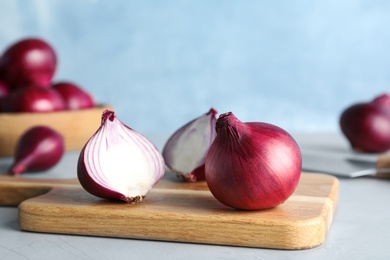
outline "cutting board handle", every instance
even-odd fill
[[[62,186],[61,187],[73,186],[79,187],[80,185],[77,179],[34,179],[21,177],[7,176],[0,176],[0,205],[5,206],[17,206],[25,200],[44,194],[48,192],[54,187]]]

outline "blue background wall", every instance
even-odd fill
[[[138,1],[118,0],[114,1],[84,0],[73,1],[1,0],[0,5],[0,46],[2,50],[15,41],[28,36],[40,37],[51,43],[55,48],[59,57],[59,66],[55,80],[70,80],[79,84],[93,94],[98,102],[113,104],[120,119],[133,128],[143,133],[170,133],[186,122],[214,107],[220,112],[233,111],[242,121],[263,121],[275,124],[294,132],[339,132],[338,119],[342,110],[353,102],[366,100],[388,90],[390,86],[390,1],[353,0],[339,1],[330,0],[320,1],[287,0],[283,1],[213,1],[209,0],[189,1],[182,0],[172,1]]]

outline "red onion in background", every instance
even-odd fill
[[[0,57],[0,77],[8,84],[11,89],[20,88],[27,86],[33,85],[48,88],[52,84],[50,84],[56,69],[57,59],[54,49],[44,40],[36,38],[28,38],[19,41],[10,46]]]
[[[390,95],[386,93],[384,93],[374,98],[371,102],[376,105],[382,108],[390,111]]]
[[[26,131],[19,140],[16,147],[13,165],[10,167],[9,172],[12,175],[18,175],[26,171],[44,171],[50,169],[58,163],[64,154],[64,139],[57,131],[45,126],[36,126]]]
[[[343,111],[340,118],[340,126],[343,133],[350,143],[352,148],[357,152],[376,153],[380,153],[385,152],[390,149],[390,112],[387,108],[388,101],[386,96],[381,96],[370,102],[353,104]]]
[[[78,179],[85,190],[95,196],[107,199],[120,200],[130,203],[137,203],[143,200],[149,190],[164,176],[165,168],[163,157],[154,145],[139,133],[122,123],[111,110],[105,110],[102,115],[102,121],[101,125],[97,131],[88,141],[82,150],[79,157],[77,169]]]
[[[216,123],[216,129],[217,135],[208,152],[205,162],[206,181],[211,192],[221,203],[233,208],[245,210],[256,210],[269,208],[277,206],[287,200],[295,190],[300,179],[302,159],[300,149],[296,142],[285,130],[270,124],[259,122],[242,123],[230,112],[220,115]]]
[[[0,79],[0,111],[1,113],[4,109],[5,104],[5,100],[7,96],[9,93],[9,89],[7,85],[2,81]]]
[[[189,122],[175,131],[164,146],[162,154],[164,158],[166,166],[179,177],[191,182],[197,181],[205,179],[204,166],[204,161],[209,148],[216,135],[215,128],[216,117],[217,111],[212,108],[207,113]]]
[[[0,80],[0,97],[3,97],[9,94],[9,88],[6,83]]]
[[[89,108],[96,106],[93,97],[79,86],[73,83],[69,82],[59,82],[55,84],[53,84],[53,89],[54,89],[61,95],[64,100],[66,105],[66,109],[71,110],[75,110]]]
[[[54,89],[49,88],[31,87],[16,90],[12,92],[6,97],[4,107],[4,112],[48,112],[64,110],[65,106],[64,100],[62,98]]]

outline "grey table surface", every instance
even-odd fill
[[[128,259],[297,259],[301,260],[306,259],[390,259],[390,202],[390,180],[377,179],[369,177],[360,177],[358,178],[340,178],[339,201],[330,230],[325,242],[316,248],[305,250],[281,250],[210,245],[127,239],[37,233],[21,231],[18,226],[18,207],[0,207],[0,259]],[[293,136],[303,148],[307,144],[320,142],[344,149],[349,149],[343,137],[337,134],[302,134]],[[77,153],[69,152],[59,164],[47,173],[35,175],[36,178],[60,177],[59,178],[75,177],[75,166],[77,158]],[[150,135],[149,139],[160,149],[164,142],[164,137]],[[0,170],[4,170],[9,161],[3,158],[0,162]]]

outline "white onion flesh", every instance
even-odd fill
[[[78,167],[86,171],[79,170],[79,178],[85,181],[80,181],[85,189],[98,196],[103,197],[107,190],[120,194],[119,199],[127,200],[131,200],[135,198],[143,198],[147,193],[164,175],[164,161],[161,155],[155,146],[139,133],[123,124],[117,117],[113,117],[104,121],[98,131],[93,135],[84,148],[79,161],[82,165]],[[90,179],[90,183],[86,183],[85,179]],[[100,188],[105,192],[98,192]],[[89,178],[84,178],[86,173]]]
[[[200,179],[204,179],[204,177],[196,176],[193,171],[204,164],[205,158],[208,150],[216,135],[215,129],[216,115],[217,111],[212,108],[209,112],[198,117],[179,128],[168,140],[163,149],[163,156],[168,169],[180,177],[190,181],[195,181]]]

